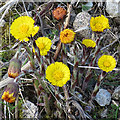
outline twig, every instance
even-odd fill
[[[6,107],[6,101],[4,101],[4,120],[6,120],[6,109],[7,105]]]
[[[22,0],[23,5],[26,13],[27,15],[28,17],[29,15],[27,11],[26,7],[24,3],[24,0]]]
[[[7,107],[8,111],[8,115],[9,114],[8,116],[10,117],[7,118],[11,119],[11,114],[9,106]],[[8,103],[7,102],[7,104],[8,104]]]
[[[20,0],[11,0],[9,1],[8,1],[5,5],[0,8],[0,13],[4,11],[8,5],[12,6],[13,5],[18,1]]]
[[[15,110],[15,119],[18,119],[18,95],[15,101],[15,107],[16,105]]]
[[[100,51],[105,49],[112,45],[119,40],[118,39],[118,38],[111,43],[100,49]]]
[[[80,32],[80,31],[89,29],[89,27],[87,25],[86,27],[82,27],[78,29],[75,31],[73,32]]]
[[[65,21],[64,28],[65,29],[66,29],[69,23],[71,11],[72,9],[72,5],[70,4],[68,5],[67,14],[68,12],[67,17]]]
[[[120,109],[119,105],[120,107],[120,105],[115,102],[117,101],[113,100],[112,99],[112,103],[116,106],[119,107],[119,111]]]
[[[2,16],[0,20],[0,24],[2,20],[8,11],[10,7],[10,4],[6,9],[4,13],[3,12]]]
[[[57,49],[54,56],[54,60],[56,60],[59,53],[61,49],[61,44],[62,46],[61,40],[58,45]]]
[[[74,107],[75,106],[79,111],[80,117],[82,117],[82,120],[86,120],[86,115],[84,111],[80,105],[79,103],[74,100],[71,100],[69,103],[69,104],[72,103]]]
[[[41,16],[42,15],[40,15],[37,13],[36,13],[39,18],[41,26],[41,31],[43,36],[45,36],[44,28],[43,23]]]
[[[99,69],[100,71],[100,68],[99,67],[87,66],[78,66],[78,68],[82,68],[89,69],[89,68],[92,69]],[[70,62],[68,60],[67,63],[73,66],[75,65]],[[115,68],[112,70],[119,71],[120,69],[120,68]]]

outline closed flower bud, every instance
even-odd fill
[[[2,94],[1,100],[2,99],[3,99],[7,102],[11,103],[15,102],[15,100],[18,94],[19,87],[17,83],[13,82],[10,83],[9,82],[6,88],[5,88]]]
[[[65,9],[61,7],[57,7],[54,11],[53,9],[52,15],[53,13],[54,18],[58,20],[63,19],[66,14],[67,13]]]
[[[19,77],[19,75],[21,71],[21,61],[17,59],[12,59],[10,62],[8,70],[8,76],[12,78],[16,78],[18,75]]]

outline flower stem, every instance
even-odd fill
[[[61,40],[58,45],[57,49],[54,56],[54,60],[56,60],[61,49],[61,44],[62,46]]]
[[[68,90],[67,89],[65,84],[62,88],[63,88],[64,93],[66,101],[66,106],[69,114],[70,112],[71,114],[71,110],[68,102],[69,98]]]
[[[100,42],[99,43],[100,39],[100,37],[99,35],[96,41],[96,46],[94,54],[92,59],[89,65],[90,67],[95,65],[96,61],[96,57],[100,51],[100,48],[98,47]],[[92,75],[92,69],[88,69],[87,73],[83,82],[82,89],[83,90],[85,90],[90,79]]]
[[[102,81],[105,77],[107,75],[106,72],[102,71],[100,75],[99,74],[98,79],[93,91],[91,96],[91,100],[95,97],[100,87],[100,85]]]
[[[39,82],[47,94],[48,92],[49,94],[49,91],[46,86],[46,85],[42,79],[41,81],[41,77],[39,73],[35,72],[35,75],[39,81]]]
[[[24,44],[20,44],[18,51],[16,53],[15,58],[17,58],[18,59],[21,49],[23,45]]]
[[[48,96],[46,92],[44,95],[44,98],[45,110],[48,116],[50,116],[51,112],[49,104]]]

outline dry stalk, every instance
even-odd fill
[[[61,49],[61,44],[62,46],[61,40],[58,45],[57,49],[54,56],[54,60],[56,60],[59,53]]]
[[[0,13],[4,11],[6,8],[6,7],[10,6],[10,7],[14,5],[17,1],[20,1],[18,0],[9,0],[5,5],[0,8]]]
[[[17,107],[18,103],[18,96],[15,101],[15,107],[16,105],[15,110],[15,119],[18,119],[18,105]]]
[[[67,8],[67,14],[68,12],[67,17],[65,21],[64,28],[65,29],[66,29],[69,23],[71,11],[72,9],[72,5],[70,3]]]
[[[79,111],[80,117],[82,117],[82,120],[86,120],[86,115],[84,111],[78,102],[74,100],[71,100],[69,103],[69,104],[72,103],[74,107],[75,106]]]

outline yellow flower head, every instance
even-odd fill
[[[15,97],[13,97],[13,94],[15,93],[11,93],[10,95],[9,91],[5,92],[4,92],[2,96],[2,100],[3,99],[7,102],[11,103],[15,101]]]
[[[22,16],[20,17],[16,19],[15,19],[10,28],[10,32],[12,35],[13,36],[17,39],[19,39],[21,41],[26,40],[24,41],[29,41],[28,37],[30,37],[32,35],[33,36],[38,32],[39,28],[38,26],[34,26],[35,21],[30,17],[28,16]]]
[[[101,70],[108,72],[113,70],[116,66],[116,62],[115,58],[111,57],[113,56],[108,55],[104,55],[100,57],[98,61],[98,65]]]
[[[68,67],[68,65],[67,67],[64,63],[60,62],[56,62],[54,63],[53,63],[47,67],[46,72],[46,78],[47,78],[49,82],[51,82],[52,85],[55,85],[61,87],[65,84],[66,84],[66,83],[70,78],[70,71]]]
[[[50,39],[46,37],[40,37],[36,40],[35,41],[35,42],[40,51],[40,55],[43,56],[43,55],[47,55],[47,52],[50,50],[52,43]],[[33,52],[35,52],[34,47],[33,48]]]
[[[100,16],[93,18],[95,17],[91,17],[90,24],[90,28],[91,26],[92,31],[99,32],[103,32],[104,29],[110,29],[109,24],[109,22],[107,18],[104,18],[106,17],[102,15]]]
[[[71,43],[74,39],[75,35],[75,31],[74,33],[73,31],[69,29],[66,29],[60,32],[60,38],[61,42],[66,44],[67,43]]]
[[[89,39],[85,39],[82,41],[82,45],[83,43],[87,48],[92,47],[93,49],[96,45],[96,44],[93,40]]]
[[[12,83],[8,83],[8,84],[3,93],[1,99],[3,99],[7,102],[11,103],[15,102],[15,100],[18,94],[19,87],[17,83],[13,82]]]

